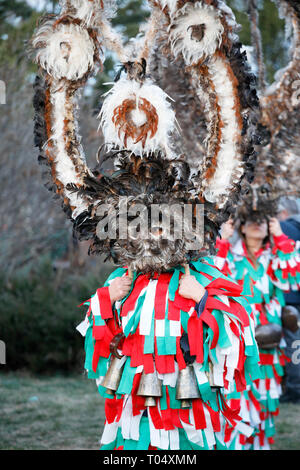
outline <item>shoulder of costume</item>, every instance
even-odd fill
[[[203,274],[207,276],[211,277],[211,281],[221,278],[222,279],[231,281],[235,283],[235,281],[229,276],[222,273],[222,272],[216,265],[213,257],[208,256],[206,257],[201,258],[198,260],[190,263],[192,270],[195,269],[199,274]]]

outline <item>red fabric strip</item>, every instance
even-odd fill
[[[205,309],[201,315],[200,319],[210,327],[213,332],[213,337],[210,349],[212,349],[216,347],[219,337],[219,328],[218,324],[216,320],[208,309],[209,308],[205,308]]]
[[[109,287],[103,287],[99,289],[97,289],[97,294],[99,302],[101,318],[104,320],[106,319],[113,318],[113,314],[112,309],[110,296],[109,291]]]
[[[194,413],[195,428],[198,429],[205,429],[206,427],[206,421],[203,406],[202,400],[200,399],[195,399],[192,401],[193,415]]]
[[[197,318],[196,312],[194,312],[188,321],[188,337],[190,349],[190,354],[196,356],[196,363],[203,363],[203,324],[201,318]]]
[[[190,424],[189,417],[189,409],[180,409],[179,412],[179,416],[181,420],[182,421],[187,424]]]
[[[209,412],[213,428],[214,431],[216,432],[220,432],[221,430],[221,426],[220,422],[219,413],[218,411],[214,411],[211,407],[206,404],[207,405],[205,405]]]
[[[217,256],[224,258],[226,258],[231,245],[230,246],[230,241],[218,238],[217,238],[216,242]]]
[[[168,320],[180,321],[180,309],[175,303],[175,301],[171,301],[169,298],[168,305]],[[175,295],[176,297],[176,294]]]
[[[260,353],[260,363],[263,365],[272,365],[274,362],[274,356],[271,354],[264,353]]]
[[[160,414],[157,406],[148,408],[150,413],[151,419],[156,430],[157,429],[164,429],[162,418]]]
[[[251,401],[254,405],[255,409],[259,412],[261,411],[261,406],[259,402],[256,398],[251,390],[249,390],[248,393],[249,397],[251,400]]]
[[[240,295],[243,289],[240,285],[234,282],[220,278],[217,278],[212,281],[206,288],[209,292],[211,288],[212,289],[218,289],[219,293],[225,295],[229,295],[234,297]]]
[[[131,395],[132,397],[132,408],[133,416],[139,415],[141,410],[145,410],[145,398],[141,396],[137,395],[137,393],[139,386],[140,381],[142,374],[143,373],[138,373],[134,376]]]
[[[170,274],[168,274],[164,273],[159,276],[156,288],[155,299],[154,307],[155,313],[155,319],[160,320],[165,319],[166,305],[166,299],[170,278]]]
[[[169,396],[168,387],[166,387],[166,399],[167,409],[165,410],[161,410],[162,420],[164,429],[167,430],[173,430],[174,428],[172,417],[172,411],[170,407],[170,400]]]
[[[195,306],[195,302],[194,300],[185,298],[181,296],[177,290],[175,293],[174,302],[175,306],[181,310],[188,312],[191,308]]]
[[[118,408],[120,404],[119,402],[121,402],[122,405],[123,399],[117,399],[115,395],[112,399],[106,399],[105,402],[105,415],[106,419],[109,424],[113,422],[118,414]]]
[[[127,316],[128,312],[132,310],[134,310],[133,309],[138,298],[143,288],[147,286],[149,282],[149,278],[145,275],[141,275],[136,279],[134,287],[131,293],[125,301],[122,307],[121,314],[121,316]]]
[[[176,340],[176,359],[178,364],[179,370],[185,369],[186,367],[186,363],[184,359],[184,358],[180,345],[180,337],[177,337]]]
[[[171,373],[175,372],[175,363],[174,356],[172,355],[155,355],[155,362],[158,373],[162,374]]]
[[[246,359],[245,352],[245,345],[243,341],[239,341],[239,357],[237,367],[238,370],[242,371],[244,368],[244,364]]]
[[[246,385],[247,385],[244,375],[242,372],[236,369],[235,372],[234,377],[236,384],[236,388],[237,392],[240,392],[246,389]]]
[[[106,329],[107,333],[104,337],[103,340],[96,340],[95,342],[92,361],[92,369],[95,373],[96,371],[100,356],[101,357],[108,358],[110,354],[110,348],[109,350],[110,343],[113,337],[113,336],[109,329],[107,327]]]
[[[146,374],[150,373],[154,373],[154,362],[153,355],[151,354],[143,354],[143,359],[144,371]]]
[[[231,435],[233,431],[234,428],[227,423],[226,424],[224,438],[224,442],[226,443],[230,441],[231,437]]]

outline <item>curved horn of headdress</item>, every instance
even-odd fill
[[[63,198],[64,204],[75,223],[75,228],[91,238],[95,238],[96,210],[100,203],[112,197],[114,204],[123,192],[130,196],[132,190],[135,198],[142,194],[153,200],[152,191],[157,191],[157,200],[166,201],[166,191],[184,201],[195,197],[205,204],[207,231],[211,232],[207,247],[213,246],[219,223],[231,212],[243,178],[252,176],[255,157],[253,145],[258,138],[255,125],[258,107],[254,77],[251,73],[236,33],[238,28],[233,13],[222,0],[187,1],[163,0],[152,2],[152,13],[141,48],[139,38],[132,46],[124,47],[122,38],[112,27],[109,20],[111,2],[84,0],[61,1],[61,11],[59,15],[44,18],[32,40],[36,60],[43,75],[36,82],[35,108],[36,112],[36,142],[40,150],[40,159],[49,166],[54,189]],[[101,125],[107,145],[120,171],[112,180],[95,178],[95,174],[87,167],[78,132],[77,113],[79,92],[101,63],[101,47],[106,47],[116,53],[123,64],[125,75],[120,73],[116,82],[108,93],[101,110]],[[151,80],[147,73],[153,68],[153,46],[159,32],[159,39],[172,59],[183,64],[183,82],[182,95],[193,96],[201,111],[199,136],[205,131],[203,142],[195,142],[193,179],[187,183],[184,179],[189,172],[182,162],[190,163],[188,155],[176,154],[176,118],[166,93]],[[109,250],[115,259],[135,256],[121,243],[103,243],[97,240],[98,251]],[[185,248],[175,245],[176,263],[182,262]],[[153,257],[149,244],[148,259]],[[157,180],[151,181],[151,171]],[[183,88],[189,82],[189,90]],[[144,158],[146,165],[140,165]]]

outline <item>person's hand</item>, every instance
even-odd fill
[[[205,293],[205,289],[197,280],[193,275],[184,274],[180,279],[179,282],[179,294],[183,297],[194,300],[197,303],[199,303]]]
[[[228,221],[221,225],[221,238],[227,240],[233,236],[234,232],[234,226],[233,221],[234,220],[230,219]]]
[[[123,277],[116,277],[111,283],[109,287],[109,293],[112,305],[116,301],[120,300],[126,296],[130,290],[132,282],[131,278],[127,276]]]
[[[270,234],[276,237],[282,236],[283,232],[281,228],[279,220],[277,218],[273,217],[274,218],[270,218],[269,223],[269,228]]]

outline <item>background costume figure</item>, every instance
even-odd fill
[[[243,294],[251,304],[255,318],[256,330],[256,337],[259,347],[262,377],[251,384],[244,393],[233,391],[229,396],[232,403],[241,404],[243,420],[256,428],[255,434],[249,437],[228,428],[225,432],[225,441],[229,441],[231,449],[268,449],[275,433],[274,418],[279,412],[279,397],[281,393],[281,383],[287,358],[284,349],[285,344],[282,340],[282,309],[285,304],[284,293],[290,290],[298,291],[300,280],[300,257],[294,241],[284,235],[276,218],[271,218],[269,223],[259,219],[259,213],[253,212],[245,215],[245,219],[240,221],[238,232],[240,236],[232,247],[228,239],[233,235],[233,222],[228,222],[223,229],[222,239],[217,241],[218,251],[217,264],[225,272],[229,272],[243,287]]]
[[[290,198],[281,198],[279,206],[279,217],[281,228],[285,234],[296,242],[300,242],[300,220],[299,207],[296,201]],[[296,403],[300,401],[300,364],[294,364],[292,360],[285,366],[284,389],[284,393],[280,398],[280,402],[294,402]],[[286,353],[290,358],[295,351],[294,342],[300,340],[300,330],[299,326],[300,308],[300,291],[290,291],[289,293],[285,293],[285,302],[288,308],[297,309],[298,313],[298,323],[291,329],[284,327],[284,338],[286,342]]]
[[[227,279],[207,260],[192,262],[190,271],[193,279],[182,274],[182,268],[155,276],[141,275],[134,277],[134,288],[111,308],[108,287],[113,287],[114,280],[127,278],[127,270],[123,267],[113,272],[103,288],[98,289],[88,303],[87,319],[78,327],[85,336],[86,363],[88,377],[96,379],[100,394],[108,398],[105,405],[106,423],[101,442],[103,449],[119,449],[134,450],[154,448],[176,450],[225,449],[221,425],[223,416],[230,427],[237,425],[251,434],[251,428],[241,424],[237,409],[229,407],[224,398],[224,389],[234,383],[237,390],[243,390],[249,377],[258,377],[258,352],[254,337],[253,319],[246,301],[240,295],[241,288],[235,283]],[[206,290],[204,302],[199,312],[199,302],[183,297],[194,290],[189,285],[197,280]],[[115,393],[105,387],[109,382],[104,378],[113,361],[118,361],[119,372],[117,383],[112,386]],[[115,359],[111,351],[112,341],[120,334],[121,339],[117,347],[122,359]],[[150,376],[152,383],[147,392],[142,385]],[[153,403],[147,402],[147,394],[155,393]]]

